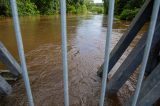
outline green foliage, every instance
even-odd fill
[[[91,10],[91,12],[98,14],[103,14],[104,12],[104,8],[99,6],[93,6]]]
[[[37,7],[37,8],[40,12],[40,14],[44,15],[48,15],[53,14],[55,8],[58,9],[55,7],[59,6],[58,0],[31,0],[31,2],[33,2]],[[54,5],[55,4],[57,5]]]
[[[23,16],[28,15],[34,15],[39,14],[39,10],[38,12],[36,5],[33,3],[32,3],[28,0],[17,0],[17,4],[18,10],[19,15]],[[10,4],[9,0],[3,1],[5,0],[0,0],[0,15],[3,16],[11,16],[11,13]]]
[[[89,10],[92,8],[93,5],[94,7],[93,0],[85,0],[84,3],[86,6],[88,11]]]
[[[77,12],[75,6],[71,5],[70,7],[70,4],[67,8],[67,13],[71,13],[76,14]]]
[[[23,16],[28,15],[36,15],[38,14],[43,15],[47,15],[56,14],[60,13],[60,5],[59,0],[15,0],[17,1],[18,11],[19,15]],[[91,0],[67,0],[67,13],[80,14],[85,14],[91,9],[93,1]],[[0,16],[10,16],[11,14],[10,5],[9,0],[0,0]]]
[[[67,13],[81,14],[86,14],[88,12],[92,5],[92,0],[67,0]]]
[[[59,0],[17,0],[17,3],[19,15],[23,15],[21,16],[28,15],[38,15],[36,14],[47,15],[56,14],[60,13],[60,5]],[[67,0],[67,13],[78,14],[85,14],[89,11],[93,13],[99,13],[97,14],[103,13],[107,14],[108,12],[108,1],[110,0],[103,0],[104,2],[104,7],[95,5],[93,4],[93,0]],[[122,19],[127,20],[131,20],[135,15],[138,11],[140,7],[141,7],[145,0],[116,0],[115,9],[115,14]],[[10,5],[9,0],[0,0],[0,16],[10,16],[11,14]]]
[[[37,6],[34,4],[28,1],[23,2],[17,1],[18,11],[19,15],[21,16],[34,15],[39,14],[39,11],[37,10]]]
[[[116,15],[120,15],[123,10],[125,6],[126,4],[127,6],[127,2],[130,0],[116,0],[115,7],[115,13]]]
[[[104,4],[103,3],[104,9],[104,14],[107,14],[108,12],[108,8],[109,4],[108,0],[103,0]]]
[[[122,20],[132,20],[138,12],[139,10],[140,9],[135,9],[131,10],[129,9],[124,9],[120,15],[119,18]]]
[[[10,12],[9,5],[9,1],[0,0],[0,16],[9,16]]]
[[[77,12],[75,13],[79,14],[83,14],[87,13],[87,9],[86,5],[78,5],[77,8]]]
[[[145,0],[129,0],[125,6],[125,8],[129,9],[140,8],[141,8],[141,7],[143,4]]]
[[[138,12],[141,7],[143,4],[145,0],[116,0],[115,9],[115,15],[117,15],[120,19],[125,20],[132,20]]]

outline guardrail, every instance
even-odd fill
[[[11,4],[13,18],[14,22],[14,26],[15,30],[17,43],[21,64],[23,80],[24,80],[27,93],[27,95],[29,103],[30,106],[34,106],[34,104],[31,89],[28,75],[26,63],[24,54],[23,45],[20,27],[19,22],[18,14],[17,9],[16,0],[10,0]],[[137,101],[140,91],[142,82],[144,75],[145,70],[149,54],[154,33],[157,19],[160,5],[160,0],[155,0],[154,3],[150,25],[147,41],[144,54],[141,68],[135,93],[134,97],[132,101],[132,106],[136,106]],[[69,106],[69,97],[68,78],[68,71],[67,52],[67,43],[66,16],[66,0],[60,0],[61,14],[61,29],[62,43],[62,47],[63,65],[63,70],[64,88],[64,104],[65,106]],[[104,69],[102,81],[102,86],[100,99],[99,106],[103,106],[106,93],[107,79],[108,73],[108,69],[110,50],[111,41],[112,29],[113,24],[114,8],[115,0],[109,0],[108,22],[108,27],[106,39],[105,53],[104,64]]]

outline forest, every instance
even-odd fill
[[[59,14],[60,12],[60,5],[59,0],[17,0],[18,11],[20,16],[37,15],[48,15]],[[99,6],[93,3],[93,0],[67,0],[67,13],[70,14],[86,14],[90,13],[107,14],[108,10],[108,0],[104,0],[104,8],[103,6]],[[136,15],[140,8],[143,4],[145,0],[116,0],[115,7],[115,13],[116,17],[122,20],[131,20]],[[0,0],[0,16],[11,16],[10,5],[10,4],[9,0]]]
[[[122,20],[132,20],[138,12],[143,4],[144,4],[145,0],[116,0],[115,7],[115,14],[117,17],[118,18]]]
[[[59,14],[60,10],[60,5],[59,0],[17,0],[17,4],[18,10],[20,16],[33,15],[44,15]],[[91,6],[93,3],[93,1],[91,0],[67,0],[67,13],[79,14],[83,14],[87,13],[87,12],[91,7]],[[10,4],[9,0],[0,0],[0,15],[3,16],[10,16],[11,14],[10,8]]]

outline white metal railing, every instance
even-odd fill
[[[111,41],[112,29],[113,23],[114,9],[115,0],[109,0],[109,4],[108,19],[108,26],[106,38],[105,53],[104,63],[102,81],[101,95],[100,98],[99,106],[103,106],[104,105],[104,101],[106,92],[107,81],[108,73],[109,60],[110,50]]]
[[[27,69],[26,62],[24,54],[24,51],[22,39],[20,27],[18,15],[17,8],[16,0],[10,0],[12,12],[13,18],[14,26],[16,37],[17,44],[18,48],[19,55],[21,64],[22,74],[26,89],[27,93],[27,95],[29,103],[30,106],[34,106],[32,94],[29,80]]]
[[[29,81],[28,75],[25,58],[24,54],[23,45],[20,27],[19,22],[18,14],[17,9],[16,0],[10,0],[11,4],[13,18],[14,22],[14,26],[15,30],[17,43],[21,64],[23,79],[24,80],[27,93],[27,95],[29,103],[30,106],[34,106],[33,98],[32,96],[31,89]],[[69,97],[68,78],[68,71],[67,52],[67,35],[66,11],[66,0],[60,0],[61,16],[61,28],[62,46],[63,65],[63,71],[64,89],[64,102],[65,106],[69,106]],[[144,55],[137,84],[135,94],[132,102],[132,106],[136,106],[137,101],[139,94],[142,82],[143,79],[146,66],[150,50],[153,36],[158,15],[160,4],[160,0],[155,0],[154,3],[152,14],[149,31],[145,49]],[[102,82],[101,96],[100,97],[99,106],[103,106],[106,92],[107,81],[108,71],[109,59],[110,51],[111,39],[113,22],[114,12],[114,8],[115,0],[109,0],[108,22],[108,26],[106,38],[105,53],[104,64],[104,68]]]
[[[68,69],[67,54],[67,33],[66,26],[67,28],[66,23],[66,0],[60,0],[61,14],[61,29],[62,43],[62,50],[63,64],[63,72],[64,86],[64,100],[65,106],[69,106],[69,98],[68,83]]]

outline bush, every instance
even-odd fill
[[[71,5],[67,6],[67,13],[71,13],[75,14],[76,12],[76,8],[73,6],[69,6]]]
[[[139,10],[140,9],[135,9],[131,10],[129,9],[124,9],[120,15],[119,18],[122,20],[132,20],[138,12]]]
[[[53,14],[54,10],[53,3],[54,5],[57,0],[29,0],[36,5],[37,9],[40,13],[42,15],[48,15]]]
[[[79,14],[83,14],[87,13],[88,10],[87,9],[86,5],[82,4],[84,5],[78,5],[76,9],[76,13]]]
[[[87,9],[86,5],[84,3],[81,7],[82,11],[82,13],[85,13],[83,14],[87,13],[88,10]]]
[[[3,1],[1,0],[0,3],[0,16],[10,16],[10,10],[9,1]]]
[[[104,11],[103,7],[93,6],[91,10],[91,12],[99,14],[103,14],[104,12]]]
[[[39,14],[39,10],[38,12],[36,5],[32,4],[34,3],[29,2],[25,1],[27,2],[22,2],[18,1],[17,3],[18,11],[19,15],[24,16],[30,15],[34,15]]]
[[[16,0],[18,8],[19,15],[21,16],[34,15],[39,14],[44,15],[48,15],[60,13],[60,5],[59,0]],[[66,0],[67,2],[67,11],[68,13],[79,14],[86,14],[88,11],[92,6],[93,1],[91,0]],[[11,14],[10,4],[9,0],[0,0],[0,16],[10,16]]]

